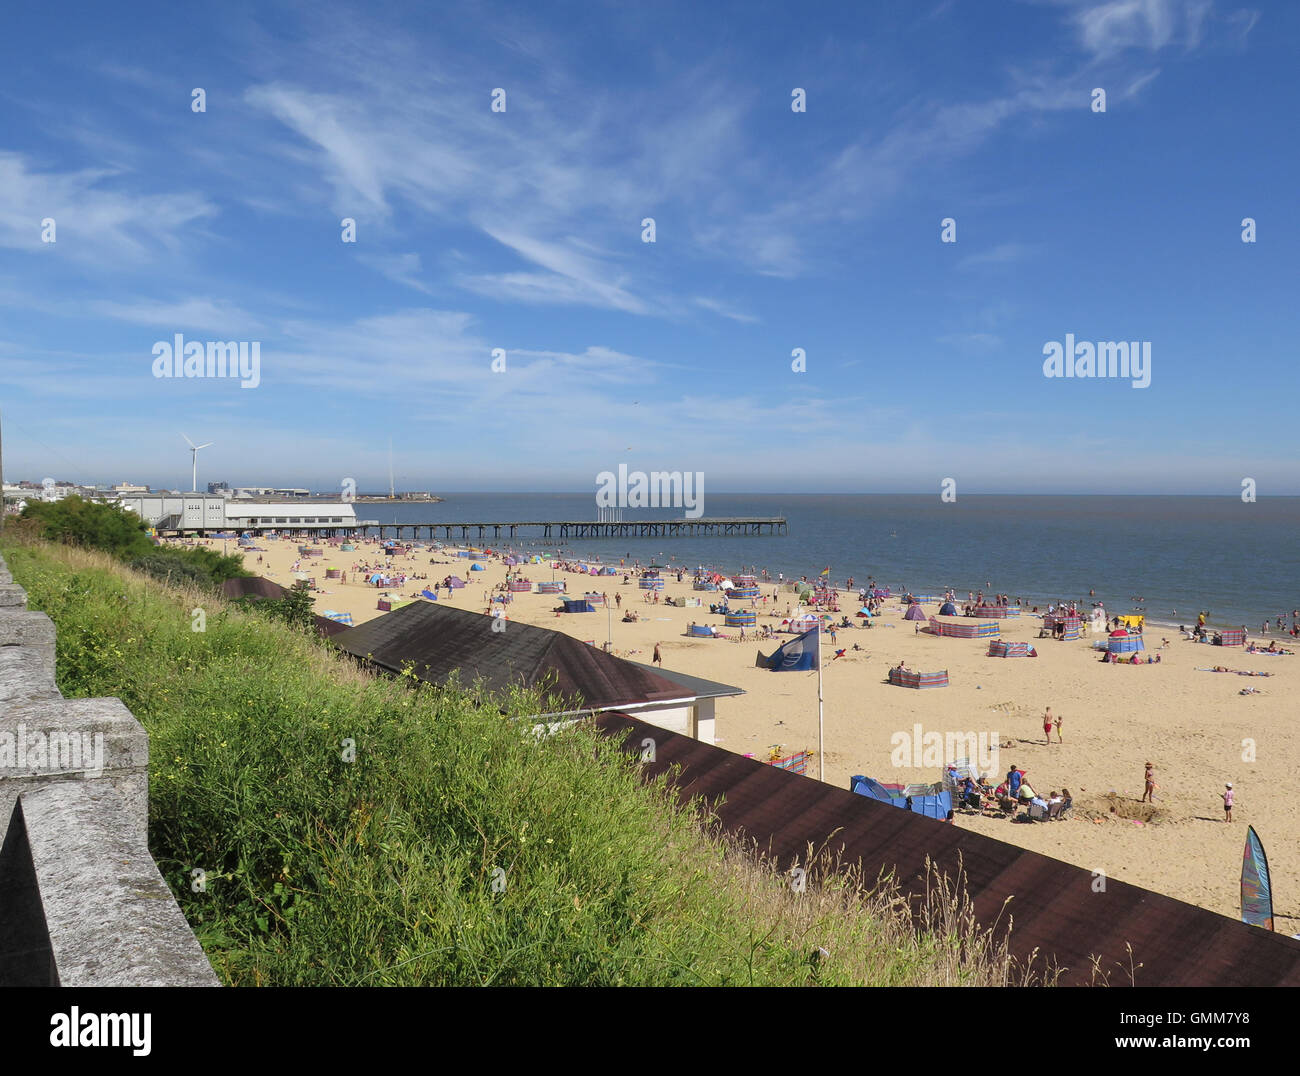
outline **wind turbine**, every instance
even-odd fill
[[[195,445],[186,435],[181,434],[191,448],[192,456],[192,492],[197,492],[197,452],[202,449],[213,445],[212,441],[201,445]]]

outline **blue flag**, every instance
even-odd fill
[[[772,655],[763,655],[760,651],[755,665],[775,671],[805,671],[819,668],[820,647],[819,642],[819,628],[814,628],[783,644]]]

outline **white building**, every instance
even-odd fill
[[[129,494],[118,497],[118,503],[137,514],[150,526],[162,531],[221,531],[226,527],[225,499],[219,496],[192,492],[178,493]]]
[[[274,502],[252,502],[234,499],[225,503],[225,525],[236,531],[263,529],[283,530],[356,528],[357,520],[353,505],[347,502],[286,501]]]

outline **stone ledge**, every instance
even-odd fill
[[[25,589],[13,583],[0,583],[0,608],[26,608],[27,598]]]
[[[41,612],[31,610],[6,608],[0,610],[0,646],[49,647],[52,653],[56,639],[55,626],[48,616]]]
[[[118,698],[37,701],[8,707],[0,715],[0,841],[4,836],[15,798],[48,784],[103,779],[117,792],[128,819],[142,842],[147,840],[148,812],[148,734]],[[37,754],[43,741],[46,747],[44,759]],[[69,743],[68,736],[76,736],[76,743]],[[94,748],[102,748],[96,760]]]
[[[57,782],[23,794],[17,805],[22,812],[60,985],[67,986],[217,986],[218,980],[146,846],[131,826],[125,826],[117,795],[106,783],[93,782]]]
[[[23,703],[63,698],[55,685],[55,660],[53,652],[44,647],[0,646],[0,703],[4,708]]]

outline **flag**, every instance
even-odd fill
[[[1253,828],[1248,827],[1243,856],[1243,865],[1241,877],[1241,918],[1244,923],[1274,930],[1270,878],[1268,865],[1262,844]]]
[[[755,666],[767,668],[774,671],[804,671],[820,668],[819,661],[820,648],[819,641],[819,628],[814,628],[783,644],[771,655],[759,654]]]
[[[822,576],[829,576],[831,568],[828,565],[820,574]]]

